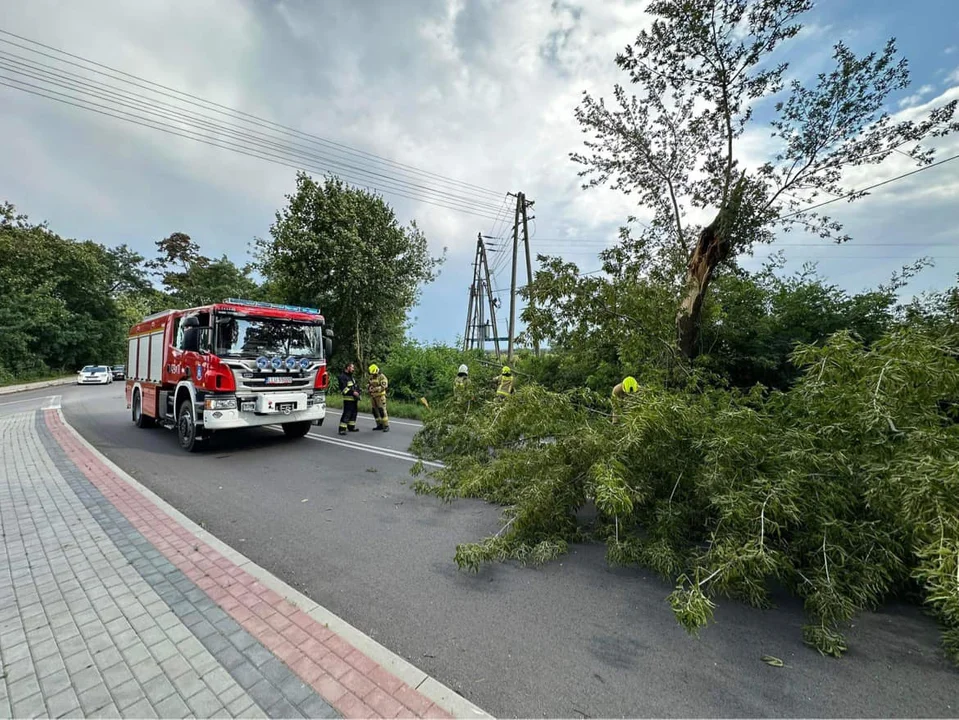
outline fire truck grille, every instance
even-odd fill
[[[313,379],[311,373],[275,373],[271,372],[263,373],[257,371],[255,367],[248,367],[244,366],[232,366],[238,394],[245,391],[268,392],[280,392],[292,390],[301,390],[312,387]]]

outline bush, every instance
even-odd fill
[[[944,624],[946,649],[959,662],[959,426],[949,414],[950,404],[959,400],[959,344],[955,335],[900,329],[868,346],[849,333],[839,333],[821,346],[801,346],[792,357],[802,374],[787,392],[725,390],[694,383],[680,390],[649,382],[621,413],[621,423],[610,425],[608,398],[585,391],[556,393],[528,383],[506,402],[484,395],[466,404],[457,398],[435,409],[413,446],[424,457],[442,458],[447,465],[415,488],[446,498],[481,497],[506,506],[503,528],[492,538],[456,547],[456,561],[465,569],[496,560],[544,561],[566,550],[568,543],[587,538],[605,540],[610,563],[633,563],[652,568],[677,585],[669,600],[678,620],[692,632],[709,622],[717,596],[735,597],[757,606],[769,605],[769,583],[778,582],[803,599],[810,621],[803,638],[825,654],[839,655],[846,649],[842,628],[857,612],[875,607],[908,582],[919,583],[923,600]],[[586,526],[576,518],[586,504],[595,504],[596,522]]]
[[[452,395],[454,381],[459,364],[467,364],[475,382],[488,374],[483,365],[488,362],[483,354],[477,351],[465,353],[455,348],[440,344],[427,345],[408,340],[391,350],[384,360],[374,360],[389,380],[389,399],[417,405],[424,396],[430,404],[443,401]],[[358,368],[354,376],[358,380],[365,395],[367,377],[366,368]],[[343,368],[332,368],[334,379],[330,395],[337,395],[338,385],[336,378]]]

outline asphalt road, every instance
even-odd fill
[[[136,429],[125,408],[122,382],[106,387],[58,388],[0,399],[0,413],[39,408],[53,391],[61,394],[66,419],[110,458],[167,501],[261,565],[496,716],[612,717],[617,716],[727,717],[956,716],[959,712],[959,673],[944,660],[935,623],[910,607],[894,606],[859,617],[848,634],[851,651],[841,660],[824,658],[801,644],[802,607],[787,597],[776,610],[758,611],[728,600],[720,602],[715,623],[693,639],[677,625],[665,600],[671,588],[645,571],[607,568],[601,546],[577,546],[569,556],[539,569],[497,564],[471,576],[458,571],[452,559],[456,543],[481,538],[497,529],[498,509],[474,500],[447,505],[409,490],[411,461],[404,455],[416,425],[395,423],[389,435],[371,432],[372,420],[360,417],[364,432],[347,436],[361,447],[338,444],[335,410],[315,438],[292,441],[267,428],[224,435],[200,455],[181,452],[171,431]],[[785,667],[775,669],[760,660],[766,654],[783,659]]]

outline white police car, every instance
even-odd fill
[[[109,384],[113,382],[113,376],[111,370],[108,366],[88,365],[81,369],[77,376],[77,385],[90,384]]]

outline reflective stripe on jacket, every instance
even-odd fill
[[[359,388],[352,375],[344,372],[338,376],[338,381],[342,396],[345,401],[356,401]]]

